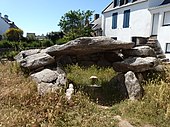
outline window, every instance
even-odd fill
[[[166,43],[166,48],[165,53],[170,53],[170,43]]]
[[[113,6],[115,7],[120,5],[120,6],[124,5],[133,1],[133,2],[138,0],[114,0],[114,5]]]
[[[117,40],[117,37],[111,37],[112,39]]]
[[[119,4],[119,0],[114,0],[114,7],[118,6]]]
[[[112,18],[112,29],[116,29],[117,27],[117,19],[118,13],[113,13]]]
[[[130,10],[125,10],[124,13],[123,28],[129,28],[129,24],[130,16]]]
[[[132,1],[130,0],[125,0],[125,4],[130,3]]]
[[[164,12],[164,16],[163,25],[164,26],[170,25],[170,11],[166,12]]]
[[[120,6],[124,5],[124,0],[120,0]]]

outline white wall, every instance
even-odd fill
[[[170,53],[165,53],[166,45],[166,43],[170,43],[170,26],[163,26],[164,12],[170,11],[170,5],[166,5],[162,7],[160,7],[153,9],[150,10],[152,14],[159,13],[159,17],[158,30],[158,35],[157,37],[161,47],[164,52],[166,56],[166,57],[170,59]],[[168,18],[170,18],[169,16]]]
[[[139,37],[149,37],[150,33],[151,25],[151,15],[147,8],[148,8],[148,1],[144,1],[139,4],[133,4],[128,6],[122,7],[121,8],[110,11],[103,14],[104,15],[103,32],[105,36],[117,37],[118,40],[127,41],[131,41],[131,37],[135,36]],[[129,28],[123,28],[123,23],[124,11],[130,9],[130,24]],[[118,12],[118,14],[117,29],[112,29],[112,14]]]
[[[166,43],[170,43],[170,26],[163,26],[164,12],[169,11],[170,11],[170,5],[166,5],[158,6],[165,0],[145,0],[135,4],[130,4],[126,6],[109,9],[103,13],[103,20],[102,24],[103,28],[103,35],[113,37],[117,37],[118,40],[127,41],[131,41],[131,37],[151,37],[152,27],[153,14],[159,13],[158,30],[157,37],[161,47],[164,52],[166,56],[166,57],[170,59],[170,53],[165,53],[166,45]],[[129,9],[131,10],[130,17],[130,27],[128,28],[123,28],[123,16],[124,10],[128,10]],[[112,29],[112,14],[118,12],[118,20],[117,29]]]
[[[0,35],[4,35],[3,34],[8,28],[9,30],[9,26],[10,27],[8,23],[6,23],[0,16]]]

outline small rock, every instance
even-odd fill
[[[57,78],[56,83],[58,85],[66,85],[67,79],[65,73],[61,74],[59,74]]]
[[[128,121],[124,120],[123,120],[118,123],[118,127],[135,127],[131,125]]]
[[[38,84],[37,87],[38,93],[39,95],[43,95],[47,93],[56,92],[56,90],[58,90],[62,88],[56,84],[50,83],[46,83],[42,82]]]
[[[52,83],[44,83],[42,82],[38,84],[37,87],[38,93],[39,95],[43,95],[47,93],[51,92],[51,89],[53,85]]]
[[[133,126],[126,120],[124,120],[120,117],[122,116],[116,115],[118,116],[114,116],[113,119],[119,121],[118,123],[118,127],[135,127]]]

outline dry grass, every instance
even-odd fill
[[[142,100],[133,102],[134,101],[129,101],[127,100],[118,104],[117,104],[112,107],[114,112],[126,118],[132,123],[137,126],[142,126],[145,124],[149,124],[153,125],[157,127],[169,127],[170,125],[170,83],[168,79],[170,78],[170,65],[166,65],[167,70],[166,71],[166,79],[164,80],[156,80],[161,78],[158,77],[155,79],[150,80],[144,84],[143,84],[145,92],[145,94]],[[116,111],[114,110],[117,109]]]
[[[72,97],[72,102],[68,103],[64,96],[64,91],[58,92],[44,96],[37,95],[36,84],[22,74],[17,64],[13,63],[7,63],[5,64],[0,64],[0,126],[7,127],[72,127],[116,127],[116,121],[114,121],[113,116],[120,115],[124,118],[128,120],[137,127],[141,127],[145,124],[149,124],[154,125],[157,127],[169,127],[170,123],[170,88],[169,77],[170,67],[166,65],[167,69],[167,76],[165,81],[160,81],[152,80],[148,82],[144,85],[145,95],[142,100],[133,102],[126,100],[116,104],[111,107],[107,109],[103,109],[97,104],[90,101],[87,96],[83,95],[82,93],[78,92]],[[109,79],[114,72],[110,71],[110,69],[103,70],[99,69],[99,73],[94,67],[90,69],[87,69],[88,73],[84,68],[81,73],[83,75],[89,74],[86,76],[98,74],[98,78],[99,77],[104,79],[101,82]],[[73,75],[69,74],[70,78],[74,78],[74,74],[73,69],[69,71],[73,73]],[[86,81],[80,77],[75,77],[78,79],[83,83]],[[79,67],[74,67],[72,68],[78,72]],[[102,77],[102,70],[103,72],[104,76]],[[97,72],[94,74],[95,70]]]
[[[112,112],[102,110],[95,104],[89,101],[87,97],[78,92],[74,95],[71,103],[68,103],[65,99],[63,92],[58,92],[44,96],[38,96],[37,94],[36,87],[35,83],[28,78],[24,77],[24,75],[20,73],[19,67],[14,63],[8,63],[4,64],[0,64],[0,126],[9,127],[18,127],[22,126],[39,127],[39,126],[44,127],[51,127],[55,126],[62,127],[74,126],[85,127],[94,127],[96,126],[101,127],[105,126],[107,127],[114,126],[114,122],[111,115],[108,115]]]

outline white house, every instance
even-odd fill
[[[103,35],[112,37],[115,39],[125,41],[134,41],[134,39],[139,38],[149,38],[153,37],[156,38],[166,57],[170,59],[170,7],[170,0],[114,0],[103,10],[102,15],[102,25]]]
[[[10,28],[19,28],[13,23],[15,22],[13,22],[8,19],[8,15],[4,15],[4,17],[1,16],[1,12],[0,14],[0,35],[3,35],[7,29],[8,30]]]
[[[95,14],[94,16],[94,20],[90,23],[91,27],[94,32],[94,35],[92,36],[102,36],[102,26],[101,28],[102,24],[102,16],[101,18],[99,14]]]

